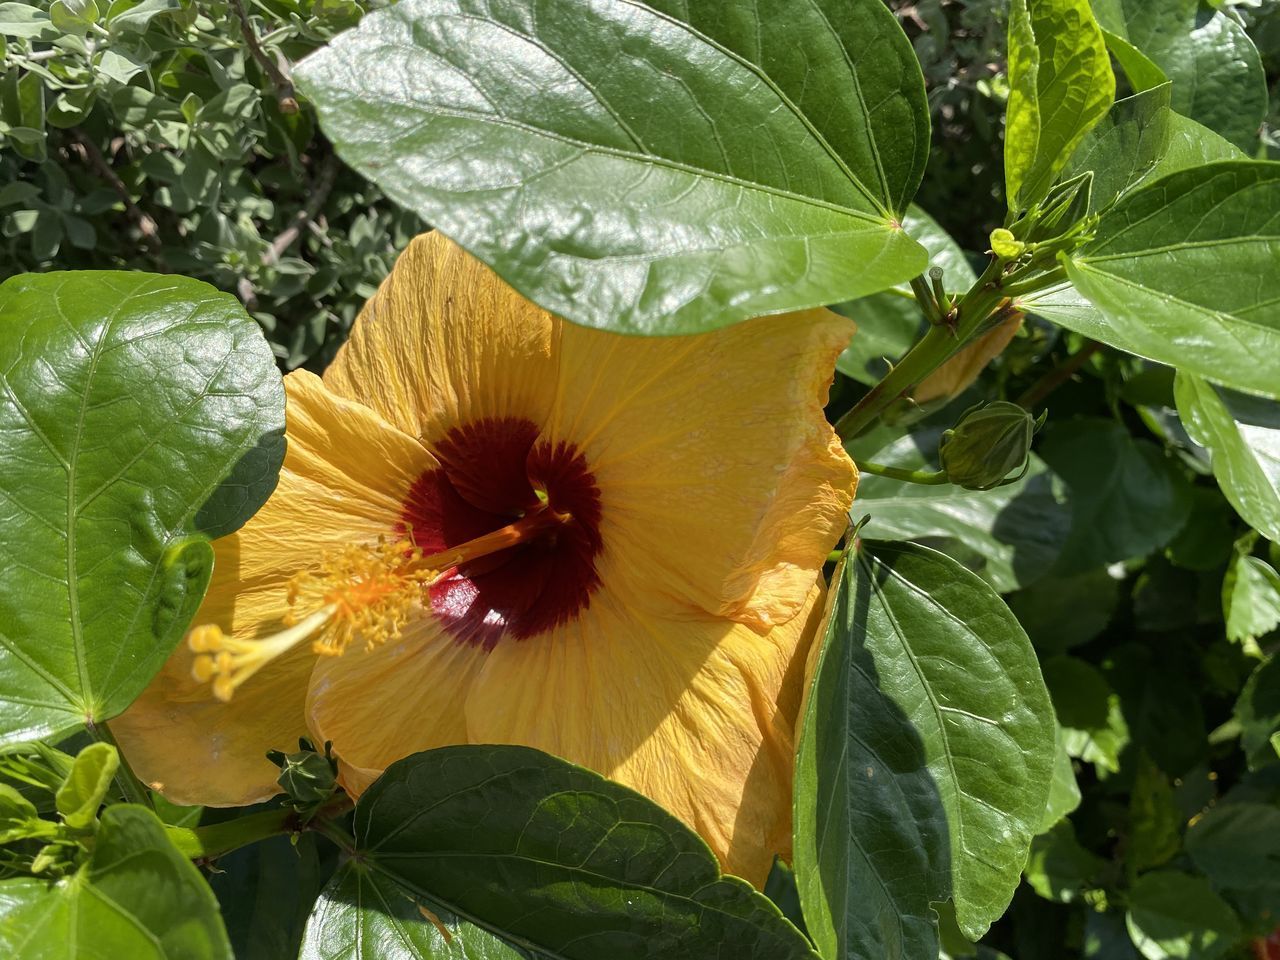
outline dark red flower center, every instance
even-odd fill
[[[487,418],[454,428],[432,448],[442,467],[423,473],[412,485],[402,511],[401,526],[425,554],[438,553],[504,527],[535,512],[551,510],[567,519],[539,528],[523,542],[459,565],[428,590],[432,612],[459,642],[491,648],[504,636],[526,639],[568,621],[585,609],[599,581],[594,561],[601,549],[599,491],[582,452],[570,444],[539,441],[537,425],[521,418]]]

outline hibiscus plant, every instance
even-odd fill
[[[189,276],[123,270],[26,272],[0,284],[0,956],[134,960],[502,958],[844,960],[1268,957],[1280,911],[1280,346],[1280,169],[1258,136],[1269,106],[1263,66],[1235,5],[1185,0],[1011,0],[1007,10],[1002,205],[969,253],[914,201],[928,172],[932,112],[916,47],[884,0],[414,0],[299,4],[294,26],[351,25],[293,65],[269,55],[239,0],[235,27],[284,116],[311,109],[338,159],[430,229],[408,243],[323,372],[281,372],[246,302]],[[149,110],[131,61],[156,53],[134,35],[163,12],[212,37],[217,24],[186,0],[60,0],[0,6],[0,31],[21,41],[20,72],[0,76],[4,109],[44,117],[46,79],[77,124],[89,115],[94,71],[127,71],[111,98]],[[5,121],[1,133],[34,160],[33,128]],[[84,74],[45,62],[81,55]]]

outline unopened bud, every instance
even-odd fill
[[[999,257],[1006,260],[1013,260],[1018,258],[1026,251],[1027,245],[1023,242],[1018,240],[1010,230],[1002,228],[997,228],[991,232],[990,237],[991,251]]]
[[[1043,420],[1038,421],[1023,407],[1007,401],[999,401],[972,408],[962,415],[954,428],[944,432],[939,443],[940,463],[950,482],[970,490],[987,490],[1021,479],[1029,466],[1028,455],[1033,436]],[[1022,471],[1017,477],[1006,480],[1009,474],[1020,467]]]
[[[324,755],[316,752],[312,744],[302,739],[299,744],[302,749],[295,753],[285,754],[280,751],[270,751],[268,758],[282,769],[276,782],[297,807],[311,807],[324,802],[334,793],[337,783],[337,771],[336,764],[331,755],[331,744],[326,743]]]

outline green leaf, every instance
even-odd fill
[[[929,326],[915,301],[909,283],[902,283],[894,289],[840,305],[836,311],[857,321],[857,332],[837,361],[837,368],[847,376],[869,386],[876,384],[889,370],[889,361],[895,361],[911,347]],[[966,291],[978,279],[965,254],[953,238],[923,209],[912,204],[902,221],[905,232],[925,248],[931,264],[944,270],[944,279],[949,291]]]
[[[1039,831],[1042,835],[1080,806],[1082,797],[1076,777],[1072,758],[1066,747],[1064,733],[1060,726],[1055,726],[1055,749],[1053,770],[1046,810],[1039,826]]]
[[[342,867],[321,895],[307,924],[299,960],[410,960],[457,957],[466,960],[523,960],[529,955],[507,944],[491,934],[406,891],[390,879],[356,860]]]
[[[1123,70],[1127,79],[1135,92],[1142,92],[1158,86],[1169,81],[1163,70],[1141,51],[1126,39],[1104,28],[1103,35],[1109,51]],[[1100,5],[1095,3],[1095,13]]]
[[[1168,145],[1164,155],[1147,177],[1148,183],[1179,171],[1219,161],[1249,159],[1240,150],[1217,134],[1193,120],[1175,112],[1169,116],[1170,132]]]
[[[1280,657],[1273,656],[1253,670],[1246,682],[1235,707],[1234,716],[1241,729],[1241,744],[1251,771],[1276,763],[1278,758],[1270,745],[1280,730]]]
[[[1071,531],[1055,568],[1059,574],[1068,575],[1092,569],[1101,564],[1142,556],[1165,545],[1177,534],[1189,515],[1191,504],[1187,481],[1159,447],[1149,441],[1133,439],[1121,424],[1109,420],[1085,419],[1052,424],[1039,448],[1044,461],[1069,487],[1073,514]]]
[[[918,545],[866,541],[842,566],[800,738],[796,791],[795,866],[806,923],[824,957],[913,958],[936,954],[939,939],[931,903],[953,898],[960,928],[975,941],[1006,908],[1047,806],[1054,758],[1054,735],[1050,707],[1030,642],[990,586],[946,556]]]
[[[1175,871],[1157,871],[1143,876],[1131,891],[1127,923],[1133,942],[1147,960],[1211,960],[1229,951],[1242,934],[1239,921],[1234,912],[1214,891],[1207,880]]]
[[[158,819],[146,808],[118,804],[104,811],[90,858],[77,872],[53,883],[34,878],[0,880],[0,955],[24,960],[234,960],[212,894],[197,869],[171,846]]]
[[[1106,865],[1105,861],[1082,846],[1077,839],[1070,821],[1064,820],[1056,825],[1052,830],[1035,838],[1032,843],[1030,855],[1024,874],[1029,884],[1042,898],[1061,903],[1074,902]]]
[[[832,74],[804,78],[825,94],[816,120],[785,95],[783,86],[801,82],[793,43],[782,53],[752,50],[785,74],[781,80],[679,21],[627,0],[549,0],[532,8],[522,0],[409,0],[375,13],[300,64],[294,73],[342,157],[392,197],[450,235],[539,305],[579,323],[630,333],[669,334],[709,329],[756,315],[832,303],[874,293],[914,276],[925,267],[925,252],[903,232],[872,186],[861,182],[822,131],[829,119],[845,142],[863,141],[852,128],[848,61],[834,61],[836,39],[822,41]],[[880,89],[897,56],[876,45],[864,54]],[[863,2],[846,4],[844,21],[887,25],[886,13]],[[755,21],[750,7],[734,10],[749,22],[722,28],[745,43]],[[812,0],[803,16],[810,25],[829,0]],[[900,196],[910,178],[898,172],[892,180]],[[918,73],[901,88],[916,89]]]
[[[1270,915],[1273,925],[1275,915],[1280,912],[1280,808],[1270,804],[1240,802],[1221,804],[1209,810],[1187,830],[1186,849],[1192,861],[1218,888],[1250,905],[1260,920]]]
[[[60,31],[83,36],[98,19],[99,12],[95,0],[54,0],[49,9],[51,23]]]
[[[1068,577],[1049,577],[1007,597],[1008,603],[1038,650],[1047,654],[1059,653],[1088,642],[1100,634],[1111,621],[1119,601],[1120,583],[1104,566]]]
[[[1264,560],[1239,551],[1223,581],[1223,609],[1228,639],[1236,642],[1251,641],[1268,633],[1280,624],[1280,573]]]
[[[417,754],[393,764],[357,802],[355,817],[356,858],[400,887],[509,940],[560,960],[593,960],[646,954],[712,960],[720,957],[816,960],[803,937],[767,898],[736,877],[721,876],[711,851],[688,827],[641,795],[588,771],[529,748],[514,746],[454,746]]]
[[[1064,262],[1069,279],[1100,311],[1099,319],[1052,317],[1076,331],[1119,348],[1237,388],[1275,397],[1280,396],[1280,313],[1274,309],[1280,298],[1280,273],[1272,268],[1280,254],[1280,163],[1241,161],[1215,163],[1174,173],[1124,197],[1097,225],[1097,238]]]
[[[685,23],[748,62],[756,65],[813,125],[862,185],[868,186],[886,211],[904,213],[921,181],[928,158],[930,139],[929,107],[919,61],[895,14],[880,0],[765,0],[753,3],[749,13],[732,5],[700,3],[695,0],[652,0],[646,5]]]
[[[1227,499],[1246,522],[1272,541],[1280,541],[1280,403],[1217,388],[1193,374],[1179,373],[1175,383],[1175,393],[1179,414],[1188,433],[1194,440],[1211,450],[1214,473]]]
[[[1010,211],[1026,210],[1044,198],[1083,137],[1106,114],[1114,99],[1115,83],[1105,42],[1087,0],[1013,0],[1010,13],[1008,73],[1010,90],[1007,110],[1005,144],[1006,194]]]
[[[204,593],[213,560],[208,539],[235,531],[273,490],[283,451],[283,390],[273,359],[258,327],[235,299],[197,281],[135,273],[101,272],[20,275],[0,285],[0,436],[0,513],[5,521],[0,546],[0,647],[0,742],[34,739],[118,714],[139,694],[179,640]]]
[[[1144,53],[1173,84],[1173,109],[1209,127],[1240,147],[1251,150],[1257,145],[1259,128],[1268,107],[1265,75],[1259,54],[1242,27],[1223,12],[1209,12],[1199,0],[1094,0],[1093,5],[1100,24]]]
[[[1026,476],[1014,483],[988,491],[970,491],[954,485],[930,486],[906,483],[865,473],[860,478],[855,513],[872,517],[868,533],[881,540],[917,540],[960,559],[1002,593],[1036,581],[1053,566],[1071,527],[1071,514],[1063,485],[1034,453]],[[937,447],[942,428],[931,428],[902,437],[881,449],[856,456],[879,464],[914,470],[938,470]]]
[[[56,40],[61,33],[51,22],[47,12],[26,2],[0,2],[0,35],[46,41]]]
[[[1090,212],[1101,210],[1148,177],[1168,150],[1171,133],[1171,87],[1166,83],[1115,102],[1104,117],[1084,138],[1064,169],[1063,176],[1068,179],[1090,170],[1094,174],[1090,199]]]
[[[1129,740],[1129,732],[1120,704],[1120,699],[1100,672],[1088,663],[1075,657],[1059,656],[1046,660],[1043,666],[1044,676],[1060,726],[1063,746],[1069,756],[1094,764],[1102,771],[1117,772],[1120,768],[1120,754]]]
[[[1147,756],[1141,754],[1130,796],[1128,844],[1126,854],[1126,867],[1135,872],[1162,865],[1178,853],[1182,844],[1182,817],[1168,778]]]
[[[96,818],[97,812],[106,797],[119,766],[120,759],[115,747],[105,743],[95,743],[87,746],[76,756],[69,777],[56,793],[56,809],[68,826],[78,830],[89,827]]]

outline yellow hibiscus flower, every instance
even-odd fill
[[[214,579],[188,641],[113,729],[139,775],[177,803],[240,806],[279,793],[267,749],[290,748],[301,734],[333,743],[344,788],[358,795],[393,761],[417,751],[455,743],[523,743],[583,764],[645,793],[699,831],[728,870],[762,884],[774,852],[789,849],[793,731],[806,649],[817,625],[821,565],[843,530],[858,475],[821,413],[833,365],[853,327],[825,309],[759,319],[715,332],[672,339],[631,338],[571,325],[537,308],[443,236],[429,233],[410,244],[322,378],[298,371],[286,376],[288,449],[276,492],[240,532],[217,541]]]

